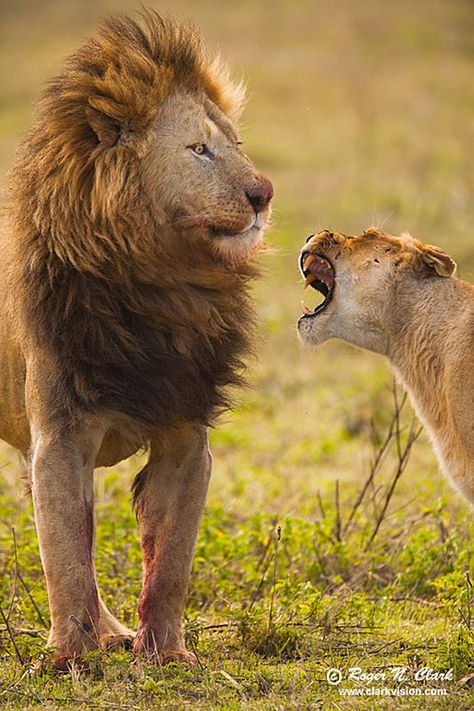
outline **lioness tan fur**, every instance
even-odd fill
[[[348,237],[340,233],[325,231],[313,236],[302,250],[300,265],[308,283],[320,288],[321,280],[328,283],[329,291],[325,306],[316,314],[308,310],[298,322],[299,336],[306,344],[317,345],[330,338],[341,338],[353,344],[387,356],[400,380],[409,393],[417,414],[427,429],[442,467],[458,489],[470,502],[474,503],[474,286],[453,276],[456,266],[453,260],[439,248],[423,244],[409,236],[393,237],[374,228],[357,237]]]
[[[271,184],[241,152],[235,120],[240,111],[241,93],[216,61],[208,61],[195,30],[146,11],[140,24],[126,17],[111,18],[66,63],[63,73],[51,82],[39,102],[33,127],[22,142],[10,180],[10,206],[2,234],[0,329],[0,436],[20,450],[28,461],[40,550],[47,581],[52,623],[48,644],[57,650],[52,662],[64,669],[84,650],[129,639],[136,653],[144,652],[161,663],[171,659],[196,661],[184,646],[181,622],[196,539],[211,469],[206,427],[227,404],[226,386],[241,382],[244,354],[248,351],[252,313],[246,286],[256,272],[249,259],[261,244],[273,192]],[[94,557],[93,469],[98,465],[112,465],[145,445],[151,453],[147,465],[134,482],[134,498],[140,526],[143,555],[143,587],[139,602],[139,624],[136,636],[113,617],[100,598],[95,578]]]

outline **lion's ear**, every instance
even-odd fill
[[[430,245],[422,245],[421,251],[423,263],[435,271],[438,276],[445,277],[451,277],[454,273],[457,266],[454,260],[442,250],[437,247]]]
[[[110,147],[115,146],[118,142],[120,138],[120,125],[110,117],[90,105],[86,109],[87,122],[96,135],[99,142],[105,146]]]

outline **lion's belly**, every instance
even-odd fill
[[[4,440],[25,454],[28,450],[30,439],[29,427],[25,409],[25,364],[20,349],[9,341],[3,328],[0,332],[0,438]]]
[[[116,431],[110,431],[105,436],[96,461],[96,466],[107,467],[112,466],[134,454],[140,447],[139,445],[135,446],[132,445]]]
[[[30,430],[25,408],[25,386],[26,366],[20,348],[10,342],[4,328],[0,332],[0,438],[26,455],[30,445]],[[133,454],[137,449],[116,431],[111,431],[106,434],[95,465],[100,466],[112,466]]]

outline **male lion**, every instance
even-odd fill
[[[418,415],[428,430],[441,465],[459,490],[470,502],[474,503],[474,286],[452,276],[456,267],[454,261],[439,248],[425,245],[407,235],[395,238],[376,229],[369,229],[360,236],[350,238],[340,233],[326,230],[311,238],[301,252],[300,267],[306,282],[324,294],[324,300],[313,312],[303,305],[304,313],[297,324],[301,341],[315,346],[330,338],[341,338],[355,345],[387,356],[400,380],[408,391]]]
[[[143,558],[143,587],[138,606],[139,624],[132,648],[163,662],[170,660],[196,661],[184,646],[181,622],[196,539],[211,469],[206,427],[228,402],[223,387],[241,382],[242,357],[248,347],[252,311],[247,293],[249,279],[257,273],[248,260],[261,243],[273,193],[272,185],[241,152],[234,121],[243,97],[216,62],[207,62],[194,30],[146,11],[141,25],[125,17],[110,19],[67,62],[63,71],[42,95],[33,128],[24,140],[11,176],[9,222],[2,246],[2,276],[8,303],[2,303],[0,350],[1,371],[0,436],[27,455],[41,556],[47,580],[52,625],[48,645],[56,649],[52,662],[65,669],[74,657],[101,644],[132,638],[132,633],[113,617],[99,596],[94,566],[93,469],[117,463],[145,445],[150,449],[149,463],[134,481],[134,498],[139,520]]]

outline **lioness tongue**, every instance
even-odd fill
[[[334,285],[334,276],[330,265],[326,260],[311,253],[306,259],[303,265],[304,271],[309,271],[309,273],[305,279],[305,288],[313,282],[313,281],[318,280],[323,283],[331,290]]]

